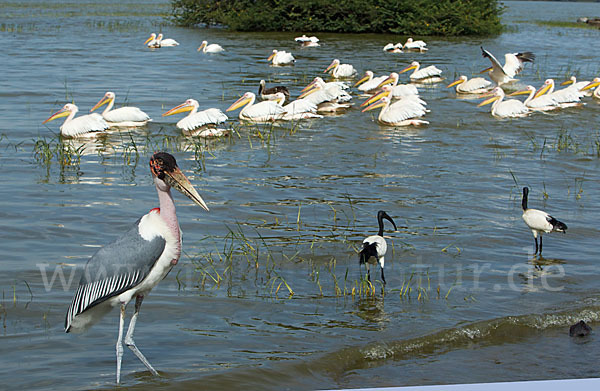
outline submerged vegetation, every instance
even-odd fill
[[[503,8],[497,0],[412,0],[385,1],[377,0],[345,0],[338,2],[323,0],[309,0],[300,2],[292,0],[172,0],[172,15],[176,24],[184,26],[204,25],[208,26],[216,24],[226,26],[230,29],[238,31],[297,31],[355,33],[382,33],[455,36],[468,35],[491,35],[500,33],[502,29],[500,18]]]

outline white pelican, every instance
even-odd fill
[[[489,76],[496,84],[498,86],[516,81],[514,77],[523,70],[524,62],[534,62],[535,56],[532,52],[512,53],[505,53],[505,64],[503,67],[493,55],[482,47],[480,47],[482,51],[482,56],[489,59],[493,66],[480,72],[482,73],[488,71]]]
[[[522,117],[528,115],[530,112],[529,108],[521,101],[514,99],[503,101],[505,94],[501,87],[495,87],[492,91],[484,96],[492,96],[492,97],[480,103],[478,107],[486,105],[493,102],[491,113],[494,117],[502,118],[513,117]]]
[[[455,89],[458,94],[479,94],[488,92],[491,88],[492,83],[488,80],[481,77],[471,78],[473,79],[468,79],[467,76],[461,75],[459,78],[447,86],[447,89],[456,85]]]
[[[403,53],[403,51],[402,49],[403,45],[401,43],[393,44],[394,43],[389,43],[384,46],[383,51],[390,53]]]
[[[83,137],[97,135],[110,127],[103,118],[98,113],[89,114],[74,118],[79,109],[75,104],[67,103],[60,110],[53,114],[42,123],[44,124],[58,118],[67,117],[64,122],[60,127],[61,135],[65,137]]]
[[[363,78],[356,82],[354,86],[358,86],[358,90],[364,93],[369,93],[374,91],[378,89],[381,83],[389,77],[385,75],[383,76],[374,77],[373,71],[367,70]]]
[[[363,240],[363,247],[359,254],[359,264],[365,264],[367,269],[367,277],[370,282],[370,275],[369,264],[379,264],[381,268],[381,278],[384,285],[386,284],[384,276],[384,267],[385,261],[384,257],[387,251],[387,245],[383,235],[383,219],[385,218],[393,224],[395,230],[397,230],[395,223],[391,217],[384,211],[380,210],[377,216],[379,228],[378,234],[369,236]]]
[[[284,86],[277,86],[266,88],[266,84],[265,80],[260,80],[258,92],[258,96],[263,100],[276,100],[279,98],[275,95],[278,93],[282,93],[285,97],[286,101],[289,101],[290,95],[288,88]]]
[[[396,99],[404,96],[419,95],[419,92],[416,86],[412,84],[402,84],[398,85],[399,78],[399,74],[393,71],[388,77],[388,78],[381,82],[379,86],[380,88],[385,86],[390,83],[392,88],[391,97]]]
[[[426,47],[427,44],[424,41],[420,40],[414,41],[413,38],[409,37],[406,42],[402,47],[403,50],[407,50],[424,52],[428,50]]]
[[[319,41],[319,39],[315,36],[313,36],[309,37],[303,34],[301,37],[297,37],[296,36],[295,41],[301,44],[301,46],[306,47],[316,47],[320,46]]]
[[[201,49],[203,53],[217,53],[222,52],[225,50],[218,44],[214,43],[209,45],[207,41],[205,39],[198,48],[197,51],[201,51]]]
[[[226,111],[231,111],[246,105],[239,113],[239,119],[254,122],[265,122],[278,120],[282,117],[285,111],[282,106],[275,101],[264,101],[254,104],[256,96],[251,92],[247,92],[230,106]]]
[[[159,47],[157,44],[156,34],[155,33],[151,33],[150,37],[144,42],[145,45],[146,43],[148,47],[150,47],[154,48]]]
[[[546,79],[543,86],[538,90],[534,96],[535,99],[545,94],[552,97],[562,108],[579,106],[583,105],[581,98],[586,94],[575,87],[577,86],[572,85],[568,87],[564,88],[560,90],[554,91],[555,84],[553,79]]]
[[[163,34],[159,33],[156,39],[158,47],[169,47],[178,46],[179,44],[176,40],[168,38],[164,39],[163,38]]]
[[[423,105],[413,99],[407,98],[401,100],[390,106],[391,99],[384,95],[369,106],[362,110],[364,112],[380,107],[382,107],[378,117],[378,122],[383,125],[392,126],[408,126],[412,125],[417,126],[427,124],[430,122],[418,119],[426,114],[427,111]]]
[[[587,85],[580,90],[584,91],[589,90],[595,87],[596,87],[600,86],[600,77],[596,77]],[[594,98],[600,99],[600,88],[595,88],[593,95]]]
[[[394,87],[389,85],[383,85],[378,93],[374,94],[363,102],[360,106],[363,107],[368,105],[380,99],[385,96],[389,98],[393,93]],[[420,98],[419,94],[413,94],[409,95],[399,96],[397,101],[391,104],[392,107],[396,105],[396,104],[400,105],[405,103],[411,101],[418,103],[423,106],[427,106],[427,102]]]
[[[418,61],[413,61],[410,65],[399,72],[401,74],[410,70],[414,70],[410,77],[411,82],[414,82],[427,84],[440,82],[444,80],[441,76],[442,71],[433,65],[420,69],[420,65]]]
[[[547,213],[543,211],[535,209],[528,209],[528,196],[529,190],[527,186],[523,188],[522,206],[523,212],[522,217],[526,224],[532,231],[535,242],[535,250],[534,254],[538,253],[538,245],[537,236],[540,236],[539,251],[540,255],[542,251],[542,233],[561,232],[565,233],[567,229],[567,225],[551,216]]]
[[[357,72],[352,65],[348,64],[340,64],[340,59],[334,59],[330,65],[325,69],[324,73],[331,71],[331,75],[335,78],[346,78],[353,77]]]
[[[302,90],[304,92],[300,95],[299,99],[303,98],[316,105],[317,105],[317,112],[321,113],[326,112],[334,112],[346,110],[352,106],[352,104],[348,102],[353,98],[337,83],[333,82],[325,83],[322,79],[317,77],[315,80]]]
[[[189,111],[189,114],[177,122],[176,126],[184,132],[184,133],[197,135],[203,137],[210,136],[208,137],[216,136],[216,133],[223,133],[222,129],[213,129],[219,124],[224,122],[229,118],[220,109],[214,108],[207,109],[202,111],[198,111],[199,105],[198,101],[192,99],[188,99],[183,103],[162,114],[163,117],[172,115],[183,112]],[[215,133],[215,130],[221,131]]]
[[[318,76],[314,78],[312,82],[302,89],[302,93],[308,90],[317,84],[322,86],[324,88],[331,86],[335,86],[339,89],[344,90],[350,89],[350,85],[342,81],[335,81],[325,82],[322,78]]]
[[[272,65],[277,66],[287,65],[291,65],[295,63],[295,59],[291,53],[284,51],[279,51],[275,49],[274,49],[271,55],[268,57],[267,61],[272,61]]]
[[[590,82],[591,81],[577,81],[576,76],[571,76],[569,79],[561,83],[561,86],[571,85],[571,87],[572,87],[579,90],[580,91],[584,91],[583,88],[587,86]],[[585,96],[590,96],[592,95],[591,91],[589,91],[585,90]]]
[[[112,110],[115,98],[115,93],[110,91],[105,93],[104,97],[89,111],[92,112],[101,106],[108,103],[107,107],[103,110],[102,116],[110,127],[134,127],[146,125],[148,121],[152,121],[149,116],[139,108],[128,106],[119,108]]]
[[[513,96],[523,94],[529,94],[528,98],[523,102],[527,107],[533,110],[540,111],[547,111],[556,109],[560,108],[558,103],[552,96],[548,95],[543,95],[535,98],[536,90],[534,86],[528,85],[525,89],[514,92],[508,95]]]
[[[298,99],[289,103],[284,106],[283,105],[286,98],[284,94],[279,92],[274,95],[276,95],[276,102],[281,105],[282,105],[284,110],[284,114],[280,119],[284,121],[288,121],[305,119],[316,118],[322,118],[322,115],[317,114],[317,105],[307,99]]]

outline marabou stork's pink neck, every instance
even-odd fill
[[[156,185],[159,200],[160,210],[160,215],[167,225],[172,235],[176,238],[177,242],[177,257],[171,261],[173,265],[176,264],[178,260],[181,248],[181,240],[180,229],[177,218],[176,214],[175,205],[171,194],[170,187],[165,190],[163,190]]]

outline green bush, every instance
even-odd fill
[[[237,31],[293,31],[355,33],[390,33],[410,35],[441,35],[448,36],[471,35],[488,35],[501,33],[500,15],[503,9],[497,0],[305,0],[172,0],[172,15],[176,24],[185,26],[206,25],[222,25]]]

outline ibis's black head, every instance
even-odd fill
[[[528,206],[528,195],[529,191],[528,187],[523,187],[522,207],[523,210],[527,210]]]
[[[165,173],[173,173],[178,166],[174,157],[168,153],[164,152],[157,152],[150,158],[150,166],[152,174],[159,179],[164,180],[165,178]]]
[[[379,236],[383,236],[383,220],[384,218],[391,222],[394,226],[394,230],[397,230],[396,224],[393,220],[385,211],[381,210],[378,213],[377,217],[379,225],[379,230],[378,234]]]

